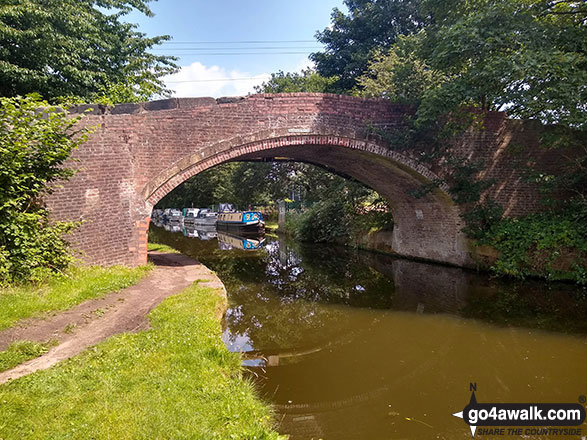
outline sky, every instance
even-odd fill
[[[246,95],[276,71],[297,72],[312,65],[308,58],[309,53],[321,50],[322,46],[315,38],[316,32],[329,26],[331,13],[334,6],[346,12],[342,0],[297,0],[293,1],[275,0],[161,0],[149,4],[156,17],[147,17],[139,13],[131,13],[125,20],[139,25],[139,30],[149,36],[170,35],[172,40],[154,49],[154,53],[178,56],[177,64],[182,67],[179,73],[163,78],[168,87],[175,92],[173,96],[178,97],[210,96],[214,97]]]

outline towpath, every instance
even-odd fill
[[[148,328],[147,314],[167,297],[180,292],[198,279],[203,285],[221,289],[226,294],[223,284],[214,273],[200,263],[181,254],[150,252],[149,257],[156,267],[148,276],[134,285],[120,291],[111,293],[101,298],[87,301],[69,310],[58,313],[45,319],[35,319],[27,320],[12,328],[0,332],[0,351],[5,349],[13,342],[19,340],[42,341],[57,340],[58,344],[45,354],[37,358],[25,362],[9,370],[0,373],[0,384],[26,375],[38,370],[46,369],[63,360],[74,356],[105,339],[117,333],[139,331]]]

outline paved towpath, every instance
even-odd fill
[[[13,342],[19,340],[44,341],[55,339],[60,342],[44,355],[21,364],[12,369],[0,373],[0,384],[23,376],[38,370],[47,369],[60,361],[71,357],[107,338],[118,333],[142,330],[148,328],[147,314],[165,298],[181,291],[197,280],[201,280],[203,285],[221,289],[222,293],[226,294],[223,284],[210,270],[200,263],[181,254],[172,254],[156,252],[150,252],[149,257],[156,267],[148,276],[134,285],[120,291],[111,293],[101,298],[87,301],[69,310],[59,313],[46,319],[35,319],[27,320],[15,327],[0,332],[0,351],[4,350]]]

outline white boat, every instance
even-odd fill
[[[217,213],[208,209],[199,209],[197,215],[190,222],[195,225],[200,225],[204,226],[215,225],[217,220]]]

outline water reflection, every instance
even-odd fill
[[[209,240],[213,239],[217,237],[217,233],[216,229],[214,225],[202,225],[184,224],[183,232],[184,236],[192,238],[197,238],[201,240]]]
[[[225,316],[225,342],[232,351],[241,351],[264,396],[271,400],[279,414],[279,430],[295,439],[417,438],[471,438],[464,422],[451,416],[469,400],[468,383],[477,381],[479,401],[518,402],[575,402],[579,394],[585,394],[587,365],[587,303],[584,290],[571,285],[507,282],[455,268],[423,264],[374,254],[323,246],[302,246],[271,238],[261,250],[246,251],[236,245],[229,251],[221,251],[213,241],[194,240],[154,228],[153,238],[190,254],[218,273],[228,289],[230,307]]]
[[[219,249],[224,250],[240,249],[245,250],[257,250],[261,248],[266,238],[257,236],[253,237],[243,237],[235,235],[225,232],[218,232],[218,243]]]

